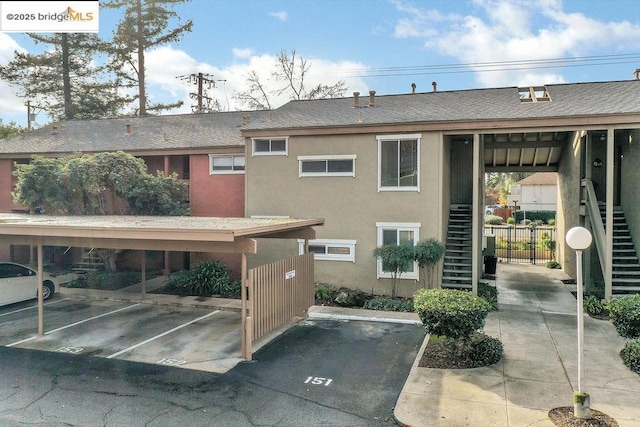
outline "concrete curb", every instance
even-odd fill
[[[339,313],[335,314],[331,313],[314,312],[312,311],[308,313],[308,319],[333,320],[353,320],[364,321],[379,322],[390,323],[409,324],[413,324],[419,326],[423,324],[419,321],[408,319],[404,319],[384,317],[372,316],[350,315]]]

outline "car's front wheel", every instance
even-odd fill
[[[43,300],[47,300],[49,298],[54,294],[55,290],[54,284],[52,282],[48,281],[43,283]]]

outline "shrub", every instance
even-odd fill
[[[483,282],[479,282],[478,285],[478,296],[482,298],[488,302],[491,307],[491,311],[499,311],[498,303],[498,299],[497,298],[498,292],[496,287]]]
[[[431,285],[433,281],[433,273],[434,275],[436,265],[444,255],[445,251],[445,247],[441,242],[434,238],[430,238],[418,242],[414,249],[414,258],[420,268],[426,270],[423,276],[423,286],[427,288],[427,284]],[[429,277],[429,283],[427,283],[427,274]]]
[[[597,315],[604,314],[605,310],[605,305],[600,299],[593,295],[587,295],[583,300],[583,305],[584,309],[588,314],[593,315]]]
[[[320,303],[333,301],[337,293],[337,289],[333,286],[329,284],[321,283],[317,283],[314,294],[316,302]]]
[[[554,226],[556,225],[556,222],[555,218],[550,218],[552,219],[548,219],[547,222],[548,225],[553,227]]]
[[[136,271],[124,271],[120,272],[112,272],[108,273],[104,272],[89,272],[79,277],[74,281],[64,284],[63,287],[74,288],[86,288],[108,290],[118,290],[141,282],[141,273]],[[148,278],[157,277],[157,272],[153,273],[147,273],[146,277]]]
[[[503,218],[499,216],[495,215],[486,215],[484,219],[484,223],[486,224],[493,225],[501,225],[503,222]]]
[[[201,262],[193,266],[188,270],[182,270],[173,274],[169,278],[168,285],[192,295],[200,296],[225,295],[236,292],[241,287],[232,282],[228,271],[224,265],[216,260]]]
[[[546,268],[551,269],[557,269],[561,268],[561,266],[559,262],[552,260],[553,261],[549,261],[545,264]]]
[[[596,297],[600,300],[605,300],[605,289],[604,282],[596,282],[592,281],[586,284],[584,290],[585,295],[592,295]]]
[[[502,357],[503,351],[503,346],[501,341],[497,338],[485,335],[484,333],[477,333],[471,338],[470,348],[468,356],[473,361],[475,366],[488,366],[499,362]]]
[[[635,373],[640,374],[640,340],[636,339],[637,340],[628,341],[623,349],[620,354],[622,358],[624,364]]]
[[[398,245],[388,244],[376,248],[373,250],[372,255],[381,259],[382,261],[384,271],[388,271],[391,272],[392,278],[392,297],[397,297],[397,288],[399,279],[402,273],[407,271],[410,269],[415,258],[415,252],[413,244],[404,244]]]
[[[507,224],[511,225],[515,224],[516,220],[512,217],[509,217],[507,220]]]
[[[418,314],[424,326],[430,334],[440,335],[455,339],[469,340],[472,333],[484,326],[486,316],[491,309],[491,305],[485,300],[466,291],[443,289],[421,289],[414,294],[414,309]]]
[[[636,294],[613,299],[607,302],[605,306],[609,311],[610,319],[619,334],[624,338],[633,339],[640,337],[640,294]]]
[[[401,312],[413,312],[413,301],[410,299],[393,298],[383,297],[375,297],[371,299],[366,301],[363,308],[374,310],[390,311]]]

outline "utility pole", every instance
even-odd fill
[[[192,111],[195,113],[203,113],[212,111],[215,103],[215,99],[209,96],[205,90],[215,88],[217,82],[227,80],[213,79],[212,75],[208,74],[204,74],[200,72],[200,73],[185,75],[177,77],[182,80],[197,85],[197,92],[193,92],[189,94],[192,99],[196,100],[196,105],[192,105]]]
[[[32,106],[30,101],[27,101],[25,105],[27,106],[27,131],[30,131],[32,127],[31,123],[35,121],[35,119],[37,112],[35,112],[36,108],[41,110],[43,108],[36,106]]]

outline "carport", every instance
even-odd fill
[[[182,252],[212,252],[241,254],[242,306],[242,357],[251,361],[251,344],[255,337],[255,317],[265,317],[261,310],[276,310],[295,316],[294,312],[279,304],[273,305],[259,303],[258,289],[272,287],[275,282],[296,277],[296,261],[282,263],[283,274],[262,274],[247,270],[247,254],[257,254],[257,238],[303,239],[308,253],[308,240],[315,238],[315,230],[311,227],[324,225],[324,219],[256,218],[229,218],[173,216],[61,216],[14,214],[0,214],[0,241],[7,243],[17,243],[37,247],[38,313],[38,336],[44,335],[44,312],[42,283],[43,273],[43,246],[90,247],[108,249],[149,250],[162,250]],[[309,263],[309,255],[300,260],[306,271],[304,275],[298,274],[296,281],[304,281],[307,290],[313,287],[313,262]],[[274,321],[274,316],[267,315],[268,321],[259,329],[262,335],[280,325],[283,321]],[[143,296],[145,291],[145,256],[141,264]],[[306,304],[309,299],[302,298],[302,303]],[[291,301],[300,298],[285,298]],[[279,286],[280,290],[290,288]]]

